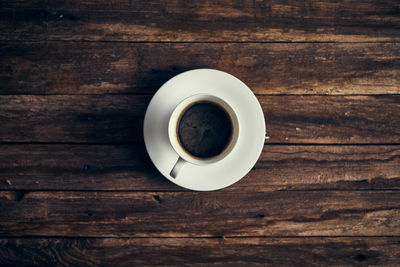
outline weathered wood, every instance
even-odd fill
[[[400,237],[387,237],[373,238],[369,237],[351,238],[346,237],[330,238],[281,238],[227,238],[223,239],[205,238],[163,238],[159,239],[151,238],[141,239],[133,238],[96,238],[84,239],[70,238],[66,239],[60,238],[47,239],[43,238],[7,238],[0,239],[0,262],[2,266],[48,265],[79,266],[109,266],[196,266],[200,265],[215,266],[236,266],[240,265],[265,266],[357,266],[398,266],[400,255]]]
[[[37,43],[1,42],[0,47],[0,63],[0,94],[93,94],[116,93],[141,93],[152,94],[167,80],[182,71],[197,68],[216,68],[230,73],[241,79],[257,94],[382,94],[400,94],[400,46],[396,44],[384,44],[380,43],[312,44],[297,43],[287,44],[258,43],[234,44],[221,43],[169,44],[152,43],[148,44],[126,43],[96,43],[62,42]]]
[[[207,192],[40,192],[0,191],[0,236],[79,236],[83,237],[94,236],[169,237],[197,236],[201,237],[218,236],[344,236],[387,236],[400,235],[400,193],[396,191],[288,191],[266,192],[231,192],[227,191]]]
[[[264,97],[259,97],[266,119],[267,141],[271,142],[294,143],[396,143],[400,140],[400,96],[339,96],[335,97],[327,96],[268,96]]]
[[[89,142],[94,143],[133,142],[142,140],[142,127],[145,110],[150,100],[150,96],[124,95],[71,96],[63,95],[39,96],[15,95],[11,96],[0,96],[0,142]],[[265,114],[267,129],[267,142],[278,143],[340,143],[344,144],[353,143],[400,143],[400,95],[389,95],[387,96],[258,96]]]
[[[142,130],[143,120],[146,108],[150,100],[150,96],[114,96],[110,95],[106,96],[67,96],[0,96],[0,140],[5,142],[9,141],[38,142],[129,142],[143,140],[143,135]]]
[[[396,0],[368,0],[361,3],[350,0],[284,1],[177,1],[47,1],[25,1],[5,0],[0,3],[0,140],[0,216],[0,266],[43,265],[212,265],[304,265],[311,266],[332,265],[359,265],[399,266],[400,226],[400,138],[400,48],[400,3]],[[241,78],[258,96],[266,116],[267,128],[266,145],[260,159],[248,176],[233,186],[218,192],[190,192],[177,187],[162,177],[152,165],[144,149],[142,137],[143,116],[150,97],[163,82],[182,71],[203,67],[221,69]],[[342,145],[299,145],[312,143]],[[284,143],[293,145],[271,145],[267,143]],[[30,144],[37,143],[72,143],[68,144]],[[350,145],[372,143],[381,145]]]
[[[151,2],[138,0],[126,1],[61,1],[57,3],[53,1],[2,1],[0,17],[0,38],[4,40],[72,40],[143,41],[293,41],[375,42],[399,40],[399,2],[395,0],[371,0],[360,2],[350,0],[332,1],[326,0],[310,1],[290,1],[286,0],[272,1],[230,1],[226,0],[214,1],[203,0],[194,2],[176,0]]]
[[[152,164],[142,144],[134,145],[38,145],[0,145],[0,190],[129,190],[162,191],[185,191],[185,189],[176,186],[161,175]],[[266,145],[260,158],[253,170],[242,180],[224,190],[252,191],[335,189],[345,190],[354,189],[400,189],[400,146],[286,146]]]

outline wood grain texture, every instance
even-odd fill
[[[0,191],[0,236],[39,236],[122,237],[179,237],[196,236],[200,237],[221,236],[389,236],[400,235],[400,193],[396,191],[288,191],[266,192],[231,192],[227,191],[207,192],[38,192]]]
[[[67,266],[151,266],[158,265],[191,266],[195,265],[308,266],[400,266],[400,47],[400,2],[396,0],[342,0],[290,1],[284,0],[194,1],[84,0],[59,1],[37,0],[27,1],[3,0],[0,7],[0,266],[62,265]],[[193,68],[215,68],[231,73],[245,82],[257,94],[265,115],[267,128],[266,143],[260,159],[247,177],[229,188],[214,192],[193,192],[177,187],[162,177],[149,160],[143,144],[142,129],[144,113],[151,97],[162,84],[174,75]]]
[[[14,144],[0,146],[0,190],[113,190],[160,191],[188,191],[171,183],[160,174],[152,164],[148,157],[143,144],[133,145],[39,145]],[[394,189],[400,189],[400,146],[296,146],[266,145],[260,158],[251,172],[239,182],[224,190],[246,192],[250,194],[257,191],[335,189],[343,190]]]
[[[400,94],[400,48],[396,43],[388,44],[377,43],[315,44],[294,43],[290,44],[258,43],[233,44],[221,43],[169,44],[161,43],[97,43],[63,42],[29,43],[23,42],[0,42],[0,94],[78,94],[131,93],[152,94],[168,79],[183,71],[196,68],[212,68],[222,70],[234,75],[243,81],[257,94],[326,94],[330,95],[353,94]]]
[[[0,96],[0,142],[59,142],[96,143],[135,142],[143,140],[142,127],[145,110],[150,100],[150,96],[126,95],[71,96],[63,95],[41,96],[12,95],[14,96]],[[264,111],[267,128],[267,141],[274,143],[339,143],[343,144],[354,143],[400,143],[400,95],[393,96],[259,96],[258,98]]]
[[[144,2],[139,0],[121,1],[23,1],[2,1],[0,17],[0,38],[4,40],[52,40],[163,41],[175,42],[180,41],[274,41],[307,42],[312,41],[355,42],[390,42],[399,40],[399,2],[395,0],[370,0],[361,2],[350,0],[331,1],[323,0],[309,2],[281,0],[267,1],[229,1],[225,0],[213,1],[204,0],[191,2],[177,0],[169,1]]]
[[[51,142],[129,142],[143,140],[143,135],[142,131],[144,114],[147,106],[150,100],[149,96],[68,96],[65,95],[61,96],[0,96],[0,123],[3,127],[0,130],[0,141]]]
[[[84,266],[200,266],[240,266],[244,265],[261,266],[398,266],[400,254],[400,238],[394,237],[370,238],[372,237],[350,238],[343,237],[335,238],[281,238],[218,238],[164,238],[160,239],[152,238],[141,239],[131,238],[126,239],[114,238],[92,238],[88,239],[66,238],[28,238],[7,238],[0,239],[0,265],[7,266],[43,265]]]

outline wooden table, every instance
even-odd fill
[[[369,0],[261,1],[257,0],[181,1],[96,0],[88,1],[2,0],[0,6],[0,266],[62,265],[77,266],[212,265],[281,266],[361,265],[400,266],[400,2],[396,0]],[[183,71],[202,67],[220,69],[239,77],[255,92],[263,108],[267,126],[266,144],[258,163],[246,177],[231,187],[215,192],[191,192],[168,182],[153,166],[144,148],[142,130],[144,112],[153,94],[166,80]]]

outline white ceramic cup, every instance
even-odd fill
[[[229,104],[220,98],[209,94],[196,94],[185,99],[176,106],[170,117],[168,127],[168,134],[170,142],[179,157],[170,172],[170,176],[176,179],[180,171],[185,164],[206,165],[214,163],[223,159],[232,151],[239,137],[239,123],[236,114]],[[180,144],[178,139],[177,130],[180,118],[186,109],[193,104],[202,101],[213,102],[224,109],[230,117],[232,124],[232,134],[230,140],[230,142],[222,152],[216,156],[204,159],[195,157],[184,150]]]

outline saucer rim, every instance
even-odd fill
[[[260,103],[255,95],[247,85],[239,79],[231,74],[226,72],[214,69],[204,68],[195,69],[183,72],[173,77],[164,83],[157,91],[153,96],[145,112],[143,132],[146,150],[152,162],[157,169],[163,176],[176,185],[189,190],[198,191],[213,191],[222,189],[228,187],[244,178],[252,169],[257,162],[263,150],[265,141],[266,130],[265,119],[263,111]],[[183,185],[179,182],[178,178],[173,178],[166,175],[163,172],[159,167],[157,162],[152,156],[150,152],[148,143],[149,141],[145,134],[146,128],[146,122],[151,111],[153,101],[163,92],[163,88],[169,87],[171,83],[184,76],[194,73],[202,75],[204,71],[209,72],[209,71],[221,74],[228,77],[241,84],[241,87],[247,91],[247,95],[255,100],[258,105],[256,107],[258,115],[262,122],[263,135],[262,145],[253,148],[252,157],[256,156],[256,160],[248,167],[244,174],[234,178],[235,179],[229,179],[230,181],[226,183],[221,186],[211,186],[200,188],[192,187]],[[176,107],[181,102],[177,102],[174,106]],[[167,141],[171,148],[173,149],[168,139]],[[222,99],[228,103],[223,97],[217,96]],[[207,168],[207,164],[201,167],[203,168]],[[200,93],[209,94],[209,93],[200,92]],[[179,157],[178,154],[175,156]],[[175,154],[177,152],[174,150]],[[194,95],[199,93],[195,93]]]

